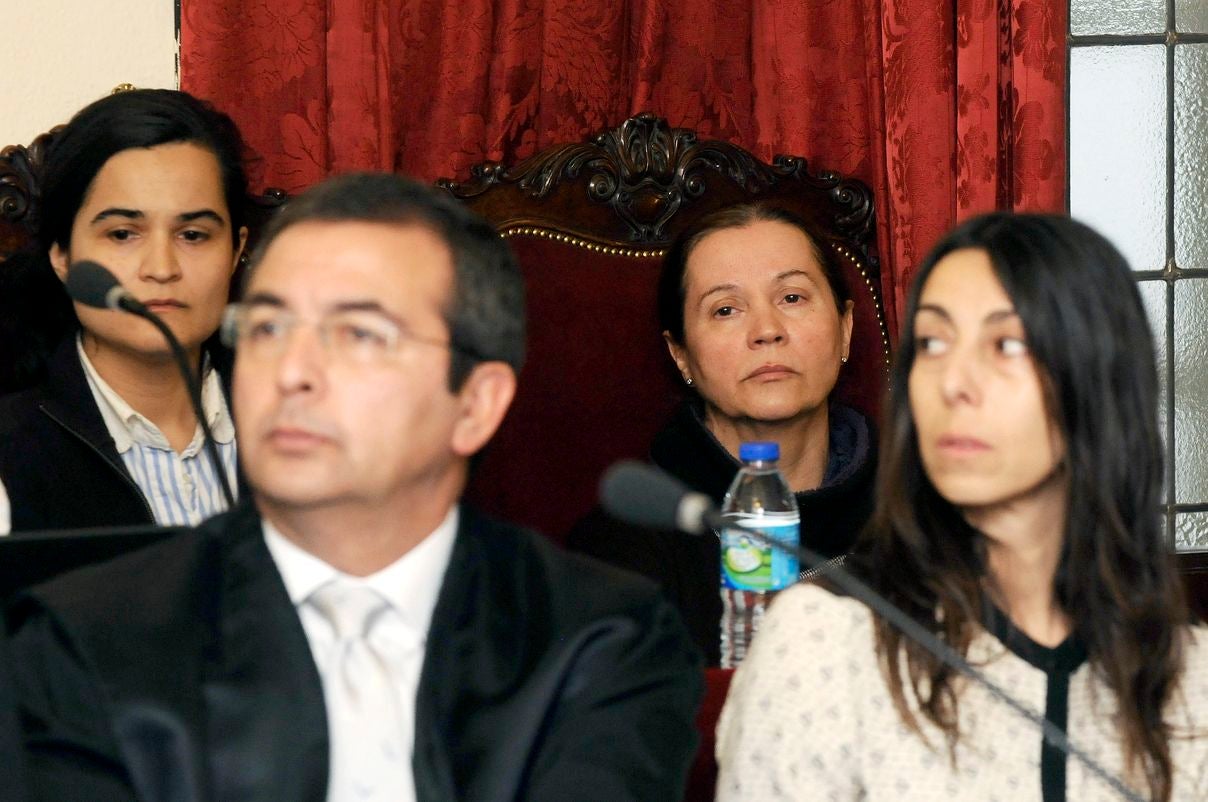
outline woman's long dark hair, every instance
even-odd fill
[[[127,91],[107,96],[82,109],[54,136],[39,177],[38,194],[32,206],[35,223],[35,243],[30,249],[13,255],[0,266],[0,394],[37,384],[45,378],[46,360],[59,341],[80,326],[71,303],[47,256],[51,245],[69,248],[73,222],[98,172],[111,157],[125,150],[182,142],[194,143],[212,152],[218,161],[231,224],[232,241],[237,245],[247,210],[247,181],[243,167],[243,145],[236,126],[228,116],[186,93],[173,90],[152,89]]]
[[[1022,322],[1052,418],[1065,443],[1064,472],[1070,487],[1064,539],[1054,582],[1055,597],[1087,649],[1094,671],[1116,696],[1126,766],[1140,772],[1155,799],[1168,800],[1172,788],[1171,731],[1163,716],[1184,667],[1183,629],[1189,617],[1173,557],[1159,517],[1163,476],[1162,444],[1157,423],[1158,381],[1151,333],[1132,273],[1118,250],[1090,228],[1062,216],[997,214],[972,219],[949,233],[920,265],[908,302],[905,326],[912,326],[923,284],[942,257],[959,249],[976,249],[987,253]],[[917,348],[907,327],[893,369],[882,439],[876,512],[853,561],[877,589],[964,654],[981,620],[985,565],[983,537],[934,489],[921,463],[907,389]],[[953,672],[890,627],[878,624],[877,649],[889,688],[903,720],[917,729],[918,723],[909,711],[902,669],[922,715],[944,731],[952,747],[959,737]]]

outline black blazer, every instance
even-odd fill
[[[47,363],[47,381],[30,389],[0,397],[0,475],[10,500],[13,532],[155,524],[152,509],[122,461],[90,389],[77,352],[75,333],[60,342]],[[229,398],[230,354],[215,349],[210,360],[219,373]],[[247,492],[240,475],[241,495]]]
[[[90,389],[76,351],[75,335],[62,340],[49,360],[47,381],[33,388],[0,398],[0,475],[10,499],[13,532],[43,529],[62,529],[154,523],[152,510],[119,456]]]
[[[35,799],[124,799],[133,784],[141,800],[324,800],[326,795],[328,747],[322,687],[300,622],[263,540],[259,516],[246,504],[181,535],[106,564],[77,571],[30,592],[10,609],[15,687],[25,728],[30,780]],[[696,742],[694,715],[701,691],[700,659],[673,610],[646,581],[563,552],[539,537],[486,519],[463,507],[457,538],[433,616],[417,697],[414,770],[419,800],[678,800]]]
[[[24,755],[21,745],[20,730],[13,702],[13,685],[7,649],[6,640],[0,632],[0,798],[8,802],[22,802],[26,799]]]

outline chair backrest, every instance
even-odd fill
[[[623,458],[642,458],[683,392],[661,336],[655,310],[655,290],[662,256],[677,233],[699,216],[736,203],[765,201],[798,213],[829,237],[855,301],[855,327],[850,360],[835,391],[838,398],[876,417],[889,363],[890,344],[879,293],[879,272],[873,249],[874,215],[871,191],[862,183],[833,173],[811,173],[805,158],[779,156],[769,165],[731,143],[704,140],[651,114],[641,114],[584,142],[554,146],[512,167],[490,162],[476,166],[467,182],[444,180],[438,183],[494,224],[510,242],[523,268],[528,293],[529,351],[515,404],[473,476],[468,498],[491,513],[535,527],[557,540],[595,503],[597,479],[609,464]]]

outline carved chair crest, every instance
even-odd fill
[[[660,245],[669,242],[687,221],[687,215],[676,215],[692,206],[697,214],[742,201],[791,195],[809,197],[825,229],[857,242],[869,267],[877,265],[869,246],[874,220],[872,193],[862,182],[829,171],[811,175],[806,158],[777,156],[767,165],[739,146],[724,141],[700,139],[691,129],[671,127],[665,119],[643,112],[585,142],[553,147],[511,167],[493,161],[476,165],[465,183],[444,179],[437,183],[484,214],[502,229],[524,224],[541,225],[544,221],[532,201],[544,199],[543,208],[561,212],[558,226],[589,241],[612,245]],[[579,198],[567,192],[568,186],[582,187]],[[558,195],[566,195],[561,203],[553,202]]]

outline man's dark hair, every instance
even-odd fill
[[[291,227],[306,222],[360,222],[423,227],[435,233],[450,249],[454,274],[448,306],[443,312],[452,346],[449,388],[458,391],[478,361],[502,361],[519,373],[525,354],[525,296],[522,274],[510,250],[492,226],[446,193],[401,176],[383,173],[352,173],[327,180],[294,199],[272,219],[253,254],[245,278],[245,288],[276,238]]]
[[[181,91],[158,89],[123,91],[97,100],[77,113],[66,125],[56,132],[47,151],[38,184],[39,194],[31,210],[35,228],[34,247],[9,257],[0,274],[0,362],[0,393],[38,384],[45,376],[46,360],[57,343],[80,326],[71,303],[47,256],[52,244],[68,250],[75,219],[97,175],[110,158],[124,151],[177,143],[193,143],[213,153],[219,165],[233,242],[237,246],[247,210],[247,181],[242,164],[243,144],[233,120],[207,103]]]
[[[657,306],[660,329],[667,332],[676,343],[683,344],[684,328],[684,306],[686,298],[685,274],[690,255],[703,239],[711,233],[732,228],[743,228],[758,222],[780,222],[796,228],[806,236],[821,267],[840,315],[844,313],[846,303],[851,297],[842,274],[837,256],[824,235],[812,225],[794,212],[762,202],[727,207],[703,216],[691,224],[676,237],[663,260],[657,291]]]

